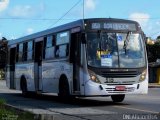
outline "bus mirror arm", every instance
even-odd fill
[[[81,36],[81,40],[82,44],[86,44],[86,33],[82,33]]]

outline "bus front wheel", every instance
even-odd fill
[[[66,77],[61,77],[60,81],[59,82],[59,92],[58,96],[63,100],[68,100],[70,98],[70,94],[68,81]]]
[[[126,95],[111,95],[111,97],[114,103],[115,102],[122,102],[124,100],[125,96]]]

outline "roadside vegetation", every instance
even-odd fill
[[[34,115],[28,112],[26,112],[13,109],[15,108],[6,107],[5,103],[6,105],[6,103],[5,99],[1,98],[0,99],[0,120],[34,120]]]
[[[5,70],[4,69],[0,69],[0,80],[4,80],[5,78]]]

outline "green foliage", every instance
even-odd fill
[[[6,100],[4,98],[0,98],[0,107],[6,103]]]
[[[160,38],[158,39],[157,40],[154,45],[160,45]]]
[[[18,115],[18,120],[34,120],[34,115],[28,112],[25,112]]]
[[[4,80],[5,78],[5,73],[4,69],[0,69],[0,80]]]
[[[0,119],[5,119],[7,115],[10,116],[15,114],[11,111],[6,110],[4,106],[4,105],[6,102],[7,101],[3,98],[0,98]]]
[[[15,116],[13,111],[6,110],[5,108],[1,108],[0,111],[0,119],[3,120],[4,119],[8,119],[9,117],[12,118],[10,117],[15,118],[16,117],[17,119],[17,116]]]
[[[13,109],[0,108],[0,120],[4,120],[2,119],[9,120],[7,119],[11,120],[9,119],[18,120],[34,120],[34,115],[28,112],[20,112],[16,113],[18,112]]]
[[[7,109],[4,104],[6,104],[6,100],[2,98],[0,98],[0,120],[4,120],[2,119],[7,120],[12,120],[10,119],[17,120],[34,120],[34,115],[28,112],[19,111],[17,112],[18,111],[12,108],[7,107]]]
[[[160,36],[157,36],[157,40],[160,40]]]

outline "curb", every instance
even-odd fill
[[[4,108],[8,109],[12,110],[11,109],[16,111],[16,113],[22,113],[27,112],[33,115],[34,115],[34,119],[37,120],[45,120],[40,118],[42,118],[41,115],[32,113],[32,112],[25,110],[19,108],[9,104],[3,104],[4,106]]]
[[[160,88],[160,85],[149,85],[148,88]]]
[[[29,113],[34,114],[30,112],[28,111],[24,111],[26,110],[21,109],[9,104],[4,104],[4,107],[7,109],[13,109],[17,112],[19,113],[20,112],[29,112]]]
[[[58,120],[63,119],[63,113],[62,115],[58,115],[54,114],[56,115],[52,114],[54,115],[50,114],[36,114],[30,111],[29,111],[22,109],[19,108],[9,104],[4,104],[4,108],[9,109],[15,110],[18,114],[19,113],[27,112],[33,115],[34,115],[34,120]]]

